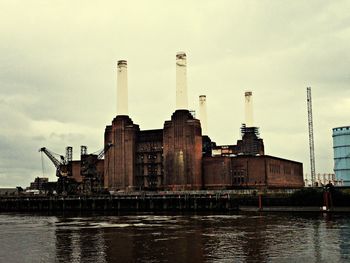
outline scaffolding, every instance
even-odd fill
[[[257,127],[246,127],[246,124],[243,123],[241,127],[241,137],[244,138],[242,137],[246,134],[253,134],[259,139],[260,139],[260,135],[259,128]]]

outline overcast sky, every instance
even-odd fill
[[[104,127],[110,124],[116,113],[116,61],[122,59],[128,60],[129,101],[130,118],[143,129],[162,128],[164,121],[170,118],[175,109],[175,56],[177,51],[186,51],[188,60],[188,81],[190,108],[198,111],[198,95],[207,94],[208,120],[208,131],[211,138],[219,144],[235,144],[240,137],[239,127],[244,120],[244,91],[253,90],[254,120],[264,140],[266,154],[299,161],[304,164],[304,172],[309,173],[308,127],[307,122],[306,87],[312,87],[315,138],[316,172],[325,173],[333,172],[332,127],[349,125],[350,101],[350,1],[279,1],[256,0],[228,1],[163,1],[68,1],[0,0],[0,186],[27,186],[37,176],[46,176],[55,181],[55,173],[52,165],[45,156],[43,170],[41,155],[37,150],[43,146],[63,154],[67,145],[74,146],[74,159],[79,159],[81,145],[87,145],[90,153],[103,148]]]

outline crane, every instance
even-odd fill
[[[107,143],[103,149],[98,153],[98,157],[96,158],[100,159],[103,159],[105,154],[113,145],[113,144],[109,142],[110,143]]]
[[[60,177],[64,177],[68,175],[67,162],[64,156],[57,154],[49,150],[45,147],[43,147],[39,149],[39,152],[46,154],[46,155],[54,165],[56,168],[56,176],[60,178]],[[54,156],[56,156],[60,159],[58,159]]]
[[[101,150],[91,154],[87,154],[86,151],[82,155],[81,170],[81,174],[88,177],[95,174],[95,172],[91,172],[92,170],[95,171],[96,169],[96,165],[99,160],[102,160],[105,154],[113,145],[112,143],[109,143]]]
[[[59,194],[68,194],[76,193],[76,191],[78,184],[72,177],[71,179],[71,171],[72,151],[72,147],[68,146],[66,149],[66,157],[63,156],[53,152],[49,150],[45,147],[40,148],[38,152],[44,153],[50,160],[54,165],[56,168],[56,175],[58,178],[56,188],[56,192]]]
[[[113,145],[112,143],[107,143],[103,149],[97,152],[91,154],[87,154],[84,152],[85,154],[82,154],[81,159],[81,174],[83,178],[83,186],[84,192],[90,194],[90,193],[95,191],[99,191],[102,185],[103,177],[103,173],[99,172],[98,173],[97,165],[100,159],[101,160],[102,160],[105,154]]]
[[[315,168],[315,164],[314,145],[314,141],[313,124],[312,105],[311,91],[311,87],[307,87],[307,102],[308,116],[308,120],[309,140],[310,157],[311,175],[311,186],[315,186],[315,175],[316,177]]]

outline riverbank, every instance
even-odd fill
[[[0,196],[0,212],[15,211],[19,212],[62,211],[120,211],[139,212],[168,211],[220,211],[224,212],[231,211],[294,212],[350,212],[350,195],[347,189],[327,191],[316,189],[287,189],[258,191],[250,189],[211,191],[178,191],[144,192],[115,193],[111,195],[79,196]]]

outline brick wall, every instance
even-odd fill
[[[204,188],[209,189],[225,189],[239,187],[273,187],[286,188],[303,187],[303,168],[301,163],[275,157],[263,155],[265,156],[247,156],[225,157],[207,157],[203,158],[203,174]]]
[[[107,126],[105,132],[105,145],[112,143],[113,145],[105,155],[105,172],[104,185],[110,190],[133,190],[135,183],[135,149],[137,132],[139,131],[138,125],[133,124],[132,120],[127,116],[117,116],[113,121],[111,126]]]
[[[193,117],[188,110],[177,110],[172,116],[171,121],[166,121],[164,125],[163,136],[164,176],[164,188],[167,189],[179,190],[184,189],[202,189],[202,143],[201,128],[199,120],[193,118]]]

